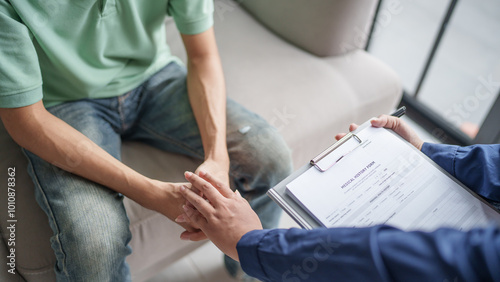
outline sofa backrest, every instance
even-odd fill
[[[340,55],[355,49],[364,48],[368,37],[377,3],[377,0],[235,0],[263,24],[289,42],[311,53],[321,57],[334,56]]]

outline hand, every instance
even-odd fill
[[[229,186],[229,159],[228,157],[220,160],[217,160],[209,158],[204,161],[195,171],[196,174],[199,174],[200,171],[204,171],[204,172],[208,173],[221,182],[226,185]]]
[[[190,203],[196,208],[184,205],[184,214],[180,216],[175,220],[178,222],[190,222],[199,227],[220,250],[234,259],[238,261],[238,256],[236,245],[243,235],[250,231],[262,228],[259,218],[252,209],[247,201],[237,192],[233,192],[227,185],[213,177],[210,174],[200,171],[199,176],[190,172],[186,172],[186,179],[205,196],[203,198],[197,193],[185,187],[181,189],[181,193],[189,203]],[[190,231],[181,234],[181,239],[186,240],[191,240],[193,235]]]
[[[386,115],[382,115],[378,118],[372,119],[371,122],[372,126],[377,127],[383,127],[392,130],[409,142],[418,149],[421,150],[423,143],[424,143],[412,128],[402,120],[396,117]],[[353,131],[357,129],[358,125],[356,124],[351,124],[349,127],[349,131]],[[340,133],[335,136],[336,140],[340,139],[346,135],[346,133]]]
[[[182,207],[185,203],[185,199],[181,192],[181,187],[189,187],[192,185],[189,183],[172,183],[152,180],[153,185],[160,191],[157,198],[152,201],[148,207],[149,208],[159,212],[168,218],[173,221],[180,215],[184,213],[184,211]],[[193,238],[200,240],[206,239],[206,237],[203,233],[198,227],[191,223],[187,222],[176,222],[183,227],[189,232],[193,234]]]

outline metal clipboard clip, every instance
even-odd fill
[[[348,133],[342,138],[338,141],[329,147],[309,162],[310,164],[317,168],[319,171],[324,172],[331,168],[341,160],[347,155],[353,151],[361,146],[362,141],[356,134],[352,133]]]

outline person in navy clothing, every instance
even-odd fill
[[[187,200],[184,211],[176,220],[180,222],[190,222],[198,226],[219,249],[241,263],[246,273],[264,281],[448,281],[500,281],[500,227],[494,225],[465,232],[443,227],[432,232],[407,232],[385,225],[363,228],[325,228],[306,230],[296,228],[263,230],[258,218],[246,200],[209,174],[201,171],[197,174],[185,172],[186,179],[199,191],[181,187],[182,194]],[[465,147],[437,144],[424,143],[411,128],[400,119],[384,115],[372,121],[372,126],[390,128],[396,132],[475,192],[494,204],[500,202],[500,145],[476,145]],[[192,234],[185,231],[180,237],[188,241]],[[345,134],[338,134],[335,138],[340,139]],[[352,123],[350,131],[358,126]],[[205,198],[199,196],[200,190]]]

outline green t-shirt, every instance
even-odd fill
[[[0,0],[0,108],[14,108],[30,105],[43,99],[43,103],[47,107],[67,101],[89,98],[102,98],[119,96],[133,89],[170,62],[178,60],[171,54],[167,45],[164,22],[166,15],[172,16],[180,32],[184,34],[198,34],[210,28],[213,23],[213,2],[208,0],[60,0]]]

